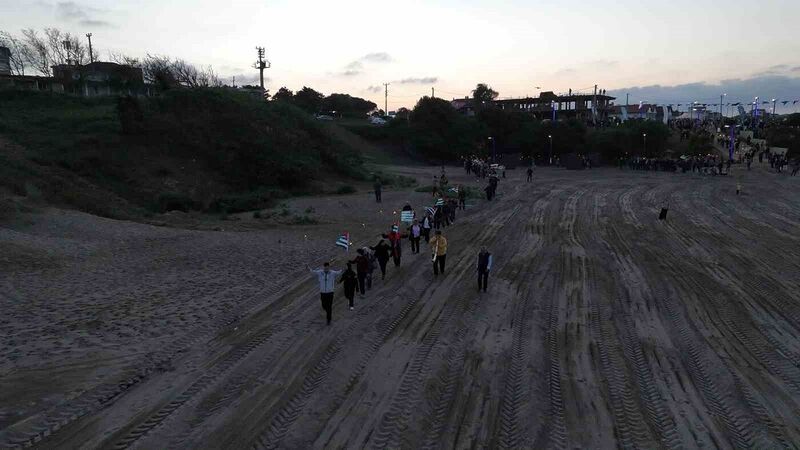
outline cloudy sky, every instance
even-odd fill
[[[668,1],[638,0],[530,0],[526,1],[462,0],[384,2],[376,1],[119,0],[99,1],[0,0],[0,30],[15,32],[22,28],[56,27],[75,33],[93,32],[93,43],[104,59],[110,51],[140,56],[147,53],[176,56],[201,65],[211,64],[224,77],[237,76],[237,83],[255,81],[258,72],[251,68],[257,44],[265,47],[273,68],[266,71],[272,93],[283,85],[295,90],[307,85],[324,93],[343,92],[368,98],[383,106],[383,83],[389,83],[389,110],[412,105],[435,86],[437,96],[450,99],[467,95],[477,82],[487,82],[504,97],[537,95],[540,90],[589,92],[594,84],[617,95],[631,94],[631,102],[718,102],[720,92],[730,93],[726,101],[749,101],[753,97],[800,100],[800,0],[672,0]]]

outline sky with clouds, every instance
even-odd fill
[[[147,53],[174,56],[202,65],[211,65],[224,77],[236,76],[238,84],[257,81],[257,71],[252,68],[256,45],[264,46],[272,66],[266,73],[272,93],[282,86],[296,90],[308,85],[323,93],[342,92],[370,99],[383,106],[384,83],[389,83],[389,110],[412,105],[435,86],[437,97],[452,98],[468,95],[477,82],[487,82],[504,97],[536,96],[540,90],[589,92],[595,83],[624,100],[627,92],[631,102],[718,102],[720,93],[727,92],[729,101],[747,101],[754,97],[800,100],[800,0],[673,0],[666,2],[623,0],[604,2],[593,0],[460,0],[385,2],[346,0],[329,1],[212,0],[0,0],[0,30],[16,32],[23,28],[56,27],[81,35],[92,31],[94,45],[106,59],[109,51],[140,56]]]

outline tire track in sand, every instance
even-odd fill
[[[389,411],[383,415],[376,431],[371,447],[376,449],[393,448],[400,446],[401,434],[411,416],[413,407],[419,403],[421,395],[419,388],[423,385],[424,378],[429,369],[429,357],[437,344],[442,330],[452,318],[457,306],[467,301],[462,295],[457,301],[448,300],[446,305],[425,336],[422,343],[417,350],[413,359],[404,373],[400,386],[389,407]],[[500,228],[513,218],[521,210],[518,203],[512,210],[494,220],[495,224],[488,227],[478,242],[484,242],[496,235]],[[468,326],[475,318],[474,313],[478,299],[473,299],[464,309],[468,319],[463,332],[466,333]],[[461,264],[459,278],[464,276],[471,264]],[[445,390],[449,389],[447,385],[453,383],[454,379],[448,379],[445,383]],[[463,339],[457,342],[463,347],[466,343]]]

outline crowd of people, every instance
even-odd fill
[[[356,250],[356,257],[346,262],[346,269],[334,270],[329,262],[325,262],[322,268],[313,270],[307,266],[310,271],[318,280],[321,303],[329,326],[332,322],[333,300],[336,284],[342,284],[344,295],[351,311],[355,309],[355,300],[357,293],[362,300],[373,286],[375,273],[379,269],[381,280],[386,280],[389,261],[393,262],[394,267],[399,267],[402,262],[404,240],[409,240],[412,255],[421,253],[421,244],[423,240],[430,250],[432,268],[435,279],[445,275],[448,249],[448,242],[442,230],[455,223],[457,209],[466,209],[466,189],[462,186],[450,187],[443,167],[439,177],[434,177],[433,202],[435,206],[427,208],[419,217],[408,201],[401,209],[401,218],[411,218],[392,223],[387,233],[381,233],[380,238],[374,246],[365,246]],[[476,268],[479,292],[486,292],[488,288],[488,276],[492,267],[493,257],[486,248],[482,247],[477,257]],[[487,199],[493,197],[498,185],[498,176],[494,174],[489,176],[489,185],[491,196],[487,190]],[[381,202],[380,185],[376,183],[376,202]]]

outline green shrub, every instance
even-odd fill
[[[289,223],[293,225],[307,225],[318,224],[319,222],[315,219],[307,215],[299,216],[301,215],[295,215]]]
[[[156,209],[160,212],[165,212],[175,210],[184,212],[188,212],[192,210],[196,210],[200,209],[200,205],[187,195],[175,192],[165,192],[157,195],[156,200]]]
[[[356,192],[356,190],[353,186],[349,185],[344,185],[337,188],[336,193],[337,194],[342,195],[347,194],[351,194]]]
[[[417,184],[416,178],[401,175],[389,174],[379,171],[371,173],[371,181],[381,180],[381,185],[402,188],[408,188]]]
[[[432,193],[434,189],[435,186],[431,185],[426,185],[428,186],[421,186],[416,188],[415,191],[415,192],[426,193]]]
[[[284,194],[280,191],[259,190],[255,191],[236,194],[232,194],[219,197],[213,200],[209,206],[209,211],[218,212],[236,213],[264,209],[272,206],[277,198],[281,198]]]

